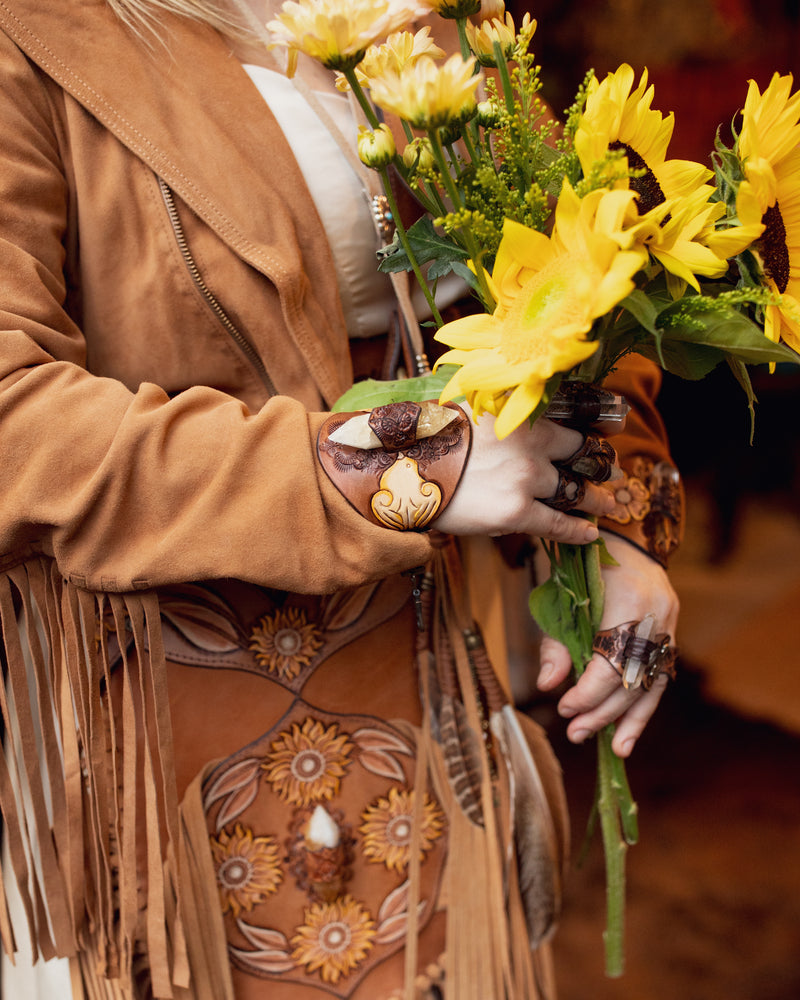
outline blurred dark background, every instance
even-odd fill
[[[758,400],[753,445],[744,394],[726,369],[696,384],[666,377],[660,403],[687,487],[688,517],[686,541],[672,563],[672,578],[682,600],[680,674],[630,760],[629,775],[640,810],[641,842],[628,852],[627,971],[620,980],[603,975],[604,879],[602,850],[596,837],[583,866],[574,865],[567,886],[566,912],[556,942],[561,1000],[799,1000],[800,992],[800,476],[800,375],[792,370],[753,373]],[[718,125],[727,140],[731,120],[744,103],[750,78],[763,90],[774,72],[793,73],[800,87],[800,0],[543,0],[517,6],[539,20],[533,48],[542,67],[546,98],[557,113],[569,105],[588,67],[602,76],[623,62],[647,71],[656,91],[652,107],[677,117],[668,156],[708,163]],[[532,710],[547,726],[564,767],[574,827],[573,857],[577,859],[593,793],[594,748],[569,746],[563,738],[563,726],[546,704]]]

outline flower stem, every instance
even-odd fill
[[[366,117],[367,121],[372,129],[377,129],[380,123],[375,111],[363,90],[357,78],[354,68],[350,68],[343,71],[345,77]]]
[[[611,748],[614,726],[607,726],[597,735],[599,780],[598,808],[605,856],[606,882],[606,928],[604,932],[605,956],[605,972],[610,977],[618,977],[622,975],[624,968],[625,866],[627,846],[621,835],[617,795],[613,783],[615,753]]]
[[[638,839],[637,807],[632,798],[623,761],[611,749],[615,727],[611,723],[597,734],[597,773],[596,794],[589,821],[588,839],[598,818],[603,842],[606,874],[606,925],[604,936],[606,974],[610,977],[621,976],[624,965],[625,869],[627,847]],[[579,678],[592,656],[593,641],[601,619],[604,597],[604,586],[601,573],[601,544],[595,543],[586,546],[547,545],[551,563],[551,587],[555,587],[556,616],[548,621],[545,631],[566,645],[570,651],[575,675]],[[545,603],[539,606],[546,609],[550,606]]]
[[[415,276],[422,290],[431,311],[434,321],[438,328],[442,326],[443,320],[435,302],[434,296],[420,268],[419,264],[413,251],[400,215],[392,187],[388,170],[385,166],[380,171],[384,191],[395,225],[398,238],[408,258]]]
[[[428,133],[433,153],[442,178],[442,184],[456,212],[464,207],[460,193],[450,172],[438,128],[431,128]],[[487,284],[479,246],[468,228],[462,227],[458,229],[465,248],[474,265],[474,270],[478,283],[481,298],[487,311],[492,312],[495,304],[494,298]]]

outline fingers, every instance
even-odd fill
[[[554,463],[574,455],[582,446],[584,438],[579,432],[559,426],[547,420],[537,420],[532,427],[521,427],[501,441],[497,439],[491,417],[483,416],[474,428],[471,451],[458,488],[444,512],[437,518],[436,527],[442,531],[460,535],[526,533],[564,543],[583,544],[597,539],[598,530],[575,512],[601,516],[613,508],[613,499],[608,492],[589,483],[579,501],[568,504],[569,509],[554,510],[542,501],[554,494],[559,485],[559,471]]]
[[[539,653],[540,661],[539,673],[537,679],[537,687],[543,691],[549,691],[558,687],[570,676],[572,668],[571,657],[566,647],[549,636],[544,635],[541,640]]]
[[[558,703],[559,714],[569,721],[566,732],[571,741],[581,743],[610,723],[616,724],[612,747],[619,756],[627,757],[653,714],[667,685],[667,676],[658,676],[649,692],[642,687],[626,690],[618,672],[604,656],[595,653],[576,683],[567,690]],[[643,620],[650,611],[655,615],[654,634],[667,633],[674,638],[678,609],[678,599],[662,567],[636,547],[616,536],[606,535],[605,540],[611,554],[619,565],[604,568],[606,597],[601,628],[614,630],[624,623]],[[541,657],[543,666],[538,683],[541,690],[553,690],[570,676],[571,665],[566,648],[548,637],[542,640]]]
[[[529,501],[526,512],[512,519],[513,526],[491,531],[489,535],[495,535],[519,532],[566,544],[585,544],[596,540],[599,534],[597,526],[584,518],[553,509],[538,501]]]
[[[666,687],[667,679],[662,675],[648,692],[643,689],[626,690],[612,667],[600,657],[594,657],[577,683],[563,696],[558,705],[559,715],[570,719],[566,735],[572,742],[581,743],[611,723],[616,723],[612,747],[619,757],[627,757],[653,714]]]

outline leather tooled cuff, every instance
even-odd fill
[[[669,557],[680,544],[683,521],[683,496],[679,472],[668,461],[654,463],[652,459],[639,455],[631,458],[626,462],[622,477],[611,484],[616,504],[610,513],[600,520],[600,527],[622,536],[637,545],[666,568]]]
[[[470,422],[463,410],[455,404],[440,405],[434,401],[418,403],[406,401],[378,407],[368,412],[335,414],[328,418],[320,429],[317,446],[320,463],[331,481],[355,509],[371,523],[397,530],[424,530],[443,511],[456,490],[468,455],[471,439]]]

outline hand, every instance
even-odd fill
[[[612,748],[619,757],[627,757],[653,714],[667,683],[666,675],[658,676],[650,691],[625,689],[618,674],[603,656],[593,655],[580,679],[561,698],[558,705],[559,715],[568,719],[567,736],[573,742],[580,743],[609,723],[617,723]],[[638,548],[618,536],[605,535],[606,546],[619,565],[603,568],[606,591],[601,628],[611,628],[632,620],[640,620],[649,612],[656,614],[656,631],[668,633],[674,642],[679,606],[678,598],[663,568]],[[569,676],[572,668],[571,659],[566,647],[549,637],[544,637],[541,646],[541,666],[538,687],[546,691],[557,687]]]
[[[559,474],[553,463],[567,459],[577,451],[583,440],[582,434],[544,419],[536,420],[532,427],[524,424],[503,440],[498,440],[494,430],[494,418],[484,414],[473,426],[472,448],[459,485],[447,508],[435,521],[435,527],[444,532],[457,535],[526,533],[560,542],[581,544],[594,540],[598,534],[596,527],[583,518],[558,511],[540,501],[556,494]],[[587,481],[585,496],[575,509],[601,517],[613,508],[613,498],[607,489]]]

